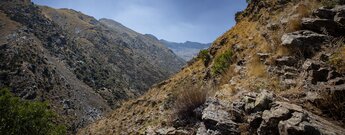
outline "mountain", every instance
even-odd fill
[[[80,128],[104,116],[113,109],[121,106],[121,101],[141,95],[147,91],[149,87],[154,84],[166,79],[171,75],[179,71],[185,62],[157,40],[149,38],[130,29],[112,20],[106,19],[97,20],[92,17],[76,11],[68,9],[55,9],[43,6],[34,5],[30,0],[2,0],[0,3],[0,87],[7,87],[11,89],[11,92],[25,100],[47,101],[52,106],[50,107],[62,117],[57,121],[66,124],[70,132],[75,132]]]
[[[305,134],[344,134],[345,130],[344,110],[345,74],[345,24],[344,18],[345,6],[343,1],[331,0],[306,0],[302,1],[290,0],[251,0],[245,10],[236,14],[236,25],[213,42],[211,47],[201,52],[198,58],[191,62],[179,72],[163,82],[152,87],[148,92],[136,99],[132,99],[126,102],[119,108],[113,111],[109,116],[91,124],[77,133],[81,135],[88,134],[168,134],[187,135],[191,134],[208,135],[257,134],[261,135],[280,134],[284,135]]]
[[[183,43],[180,43],[172,42],[161,39],[160,42],[166,46],[170,49],[176,54],[180,57],[184,59],[185,61],[189,61],[190,60],[197,55],[200,51],[201,50],[206,49],[210,47],[211,43],[206,44],[202,43],[187,41]]]

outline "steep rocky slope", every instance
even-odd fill
[[[103,116],[113,108],[117,107],[121,104],[121,100],[131,98],[142,94],[152,85],[165,79],[179,70],[183,66],[184,61],[173,53],[167,48],[160,44],[158,40],[153,40],[131,30],[113,21],[103,19],[99,21],[94,18],[72,10],[64,9],[54,9],[47,7],[36,6],[28,0],[2,0],[0,3],[0,87],[10,87],[11,91],[23,99],[30,100],[48,101],[53,109],[61,115],[60,122],[67,124],[69,131],[75,131],[79,128]]]
[[[197,60],[169,79],[155,86],[140,98],[128,101],[121,107],[113,111],[111,115],[94,123],[77,134],[196,134],[200,135],[233,134],[344,134],[344,108],[345,72],[344,19],[345,6],[340,6],[336,4],[345,4],[341,1],[315,0],[253,0],[243,12],[236,14],[237,24],[230,30],[216,40],[208,50],[208,53],[201,53]]]
[[[197,55],[200,51],[201,50],[209,48],[211,46],[210,42],[209,44],[200,43],[196,42],[187,41],[183,43],[179,43],[168,41],[161,39],[160,42],[164,45],[166,46],[174,52],[174,53],[182,58],[187,61],[191,60],[192,58],[197,56]]]

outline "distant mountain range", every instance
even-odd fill
[[[177,55],[186,61],[188,61],[190,60],[198,54],[200,50],[209,48],[211,45],[211,43],[202,43],[187,41],[183,43],[179,43],[175,42],[167,41],[163,39],[160,40],[160,44],[161,43],[170,49]],[[156,40],[158,40],[154,35],[150,34],[145,34],[146,37]]]
[[[177,55],[183,59],[187,61],[191,60],[194,57],[198,54],[200,50],[209,48],[211,45],[211,43],[202,43],[187,41],[183,43],[179,43],[168,41],[161,39],[160,42],[170,49]]]

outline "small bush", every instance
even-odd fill
[[[209,50],[201,50],[198,55],[198,56],[203,62],[206,67],[209,63],[211,59],[211,57],[208,51]]]
[[[345,47],[342,47],[340,50],[332,55],[331,56],[329,60],[329,64],[330,64],[335,67],[338,71],[343,72],[345,72]]]
[[[195,109],[201,106],[205,103],[208,93],[208,91],[204,89],[190,88],[188,89],[186,89],[180,93],[179,94],[174,104],[173,111],[173,121],[177,120],[181,121],[182,120],[187,123],[193,121],[193,119],[200,119],[194,112]]]
[[[228,50],[219,56],[215,58],[214,64],[212,68],[212,73],[215,74],[219,74],[225,72],[226,68],[227,70],[229,66],[230,66],[233,54],[231,50]]]
[[[18,98],[13,96],[6,88],[0,90],[0,134],[3,135],[59,135],[66,134],[66,127],[62,126],[55,125],[53,121],[56,117],[56,116],[52,111],[48,109],[47,103],[37,102],[31,101],[23,101]]]
[[[240,22],[241,18],[242,20],[242,15],[243,11],[239,11],[235,13],[235,19],[236,23]]]

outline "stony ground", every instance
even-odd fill
[[[142,97],[128,101],[120,108],[116,110],[109,116],[92,124],[77,134],[196,134],[201,135],[232,134],[344,134],[344,112],[345,68],[344,31],[343,12],[345,12],[345,6],[322,7],[325,3],[315,0],[296,1],[284,0],[263,0],[252,2],[245,10],[236,17],[237,23],[234,27],[216,40],[208,50],[210,61],[206,62],[202,57],[193,61],[176,75],[154,87]],[[231,49],[233,53],[230,60],[226,59],[223,55]],[[219,72],[214,72],[214,66],[228,66]],[[189,109],[181,110],[181,106],[187,106]],[[207,97],[200,97],[203,93],[207,93]],[[225,59],[228,64],[221,64]]]

